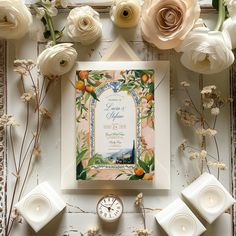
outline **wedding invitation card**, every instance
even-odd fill
[[[102,188],[111,189],[170,189],[170,129],[169,62],[163,61],[117,61],[113,62],[101,61],[99,62],[78,62],[72,71],[62,79],[61,90],[62,94],[61,117],[61,189],[98,189]]]
[[[76,115],[75,119],[76,125],[76,160],[77,164],[76,171],[76,180],[152,180],[154,176],[155,140],[154,111],[155,81],[155,68],[136,69],[110,70],[108,66],[108,70],[77,70],[75,79],[76,97],[75,101],[76,111]]]

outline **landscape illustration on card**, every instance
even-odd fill
[[[148,69],[122,70],[77,70],[75,80],[76,94],[75,99],[76,115],[75,119],[76,125],[76,180],[152,180],[154,176],[155,154],[154,106],[155,104],[154,94],[155,90],[155,69]]]

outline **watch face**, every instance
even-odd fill
[[[100,200],[97,205],[97,213],[102,220],[109,222],[113,222],[117,220],[121,215],[123,211],[123,204],[120,198],[114,195],[109,195],[100,199]]]

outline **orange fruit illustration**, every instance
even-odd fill
[[[89,72],[87,71],[80,71],[79,73],[79,77],[82,79],[87,79],[89,74]]]
[[[148,93],[145,97],[147,101],[148,102],[154,99],[154,97],[152,93]]]
[[[84,90],[85,88],[85,83],[84,82],[79,80],[80,81],[76,81],[76,86],[75,84],[76,89],[80,90]]]
[[[144,172],[143,168],[139,167],[135,168],[134,171],[135,175],[140,176],[141,176],[145,173]]]
[[[153,175],[155,174],[151,173],[146,173],[143,178],[143,180],[152,180],[153,179]]]
[[[90,93],[94,91],[94,89],[92,85],[87,85],[85,88],[86,91]]]
[[[144,74],[141,76],[141,80],[145,83],[149,80],[149,76],[147,74]]]

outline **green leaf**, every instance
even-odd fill
[[[152,82],[148,85],[150,93],[154,94],[154,83]]]
[[[45,27],[47,24],[47,22],[45,18],[43,17],[42,16],[41,20]]]
[[[139,180],[143,178],[143,174],[142,176],[132,175],[131,176],[129,179],[130,180]]]
[[[147,163],[149,162],[149,156],[147,152],[146,153],[144,158],[144,162]]]
[[[98,85],[100,84],[93,83],[92,80],[88,79],[87,82],[94,87],[100,86]]]
[[[90,93],[95,100],[99,101],[99,99],[97,97],[96,93],[92,91],[91,93]]]
[[[121,173],[117,175],[115,179],[117,179],[124,174],[122,173]]]
[[[215,8],[217,11],[219,8],[219,0],[212,0],[212,4],[213,8]]]
[[[83,171],[79,176],[78,179],[85,180],[86,180],[87,176],[87,171]]]
[[[76,160],[77,162],[77,166],[81,161],[82,157],[84,156],[87,151],[87,149],[84,149],[84,150],[80,152],[78,150],[77,153]]]
[[[45,31],[44,33],[44,37],[45,39],[49,39],[51,35],[51,32],[49,31]]]
[[[113,78],[112,77],[111,75],[107,74],[105,74],[105,77],[109,79]]]
[[[80,175],[84,170],[84,168],[81,162],[77,165],[76,170],[77,180]]]
[[[144,169],[145,172],[148,173],[149,173],[149,167],[145,162],[140,159],[138,161],[139,166]]]

